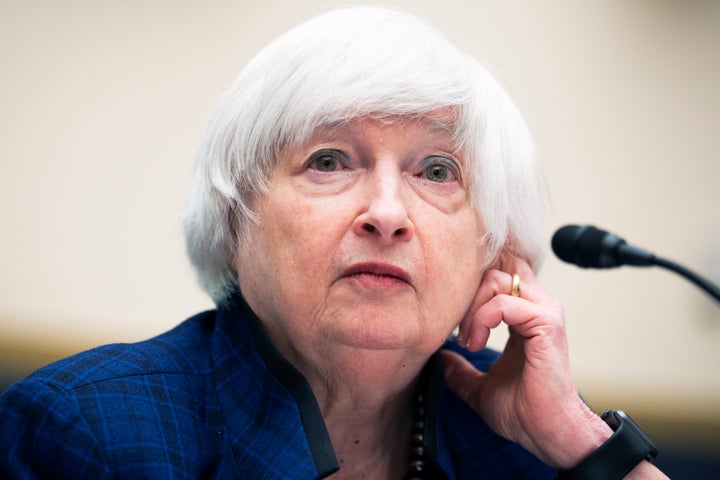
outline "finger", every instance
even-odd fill
[[[445,376],[447,384],[452,391],[469,405],[474,407],[473,404],[478,396],[477,393],[485,377],[485,374],[476,369],[468,360],[455,352],[444,350],[441,353]]]
[[[466,333],[471,351],[478,348],[476,341],[482,338],[481,336],[475,337],[476,331],[482,332],[481,325],[496,325],[502,322],[511,327],[512,331],[525,338],[529,338],[541,336],[557,340],[557,345],[565,345],[566,340],[563,307],[553,299],[547,299],[540,303],[533,303],[520,298],[507,295],[499,295],[479,308],[475,313],[472,324],[472,328]]]
[[[458,343],[469,350],[474,351],[481,349],[486,345],[492,329],[497,327],[504,319],[504,315],[484,306],[496,297],[501,296],[512,296],[513,284],[513,275],[497,269],[490,269],[484,274],[475,297],[465,316],[459,324]],[[536,280],[532,269],[526,261],[516,258],[511,262],[505,261],[505,266],[512,265],[516,269],[520,281],[519,286],[518,297],[536,304],[556,304],[553,298],[548,295]]]
[[[475,310],[471,316],[463,320],[458,341],[463,347],[471,351],[476,351],[485,347],[489,338],[492,329],[496,328],[503,320],[503,312],[496,308],[487,308],[487,302]]]
[[[465,319],[462,325],[462,335],[459,339],[460,344],[469,350],[474,351],[481,349],[486,345],[491,330],[504,323],[513,328],[514,331],[523,337],[528,338],[537,335],[549,335],[556,336],[561,339],[565,338],[564,327],[564,311],[561,304],[549,296],[533,297],[537,293],[532,286],[528,288],[532,292],[521,294],[529,296],[537,301],[529,301],[521,297],[514,297],[510,295],[497,295],[474,311],[471,316]]]
[[[458,343],[471,350],[476,350],[484,347],[490,335],[490,330],[497,327],[503,319],[501,313],[493,314],[493,310],[483,309],[489,314],[477,315],[483,306],[499,295],[510,295],[512,287],[512,276],[500,270],[491,269],[484,274],[475,297],[468,311],[459,326]],[[521,280],[520,291],[522,296],[523,285]],[[531,287],[530,295],[532,299],[533,290]]]
[[[519,268],[514,272],[509,273],[497,270],[489,271],[482,281],[488,283],[488,285],[481,284],[480,289],[487,288],[484,294],[487,298],[485,303],[495,296],[500,295],[512,295],[514,274],[518,276],[520,282],[519,287],[518,297],[536,303],[541,302],[549,296],[536,280],[534,275],[529,266],[525,263],[525,268]]]

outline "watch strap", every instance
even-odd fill
[[[641,462],[645,460],[652,461],[659,452],[653,443],[633,420],[623,411],[606,410],[601,417],[614,431],[613,435],[596,450],[576,466],[566,470],[559,471],[558,480],[618,480],[623,478]]]

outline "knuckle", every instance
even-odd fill
[[[503,279],[504,273],[499,270],[493,269],[487,271],[485,275],[485,281],[491,285],[495,291],[498,291],[498,288],[501,284]]]
[[[509,297],[505,295],[496,295],[492,300],[496,307],[502,311],[508,307],[509,307],[511,303],[514,299],[513,297]]]

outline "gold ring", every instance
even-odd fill
[[[518,274],[513,274],[512,277],[512,284],[510,294],[511,296],[518,297],[520,296],[520,278]]]

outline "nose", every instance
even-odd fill
[[[365,207],[353,222],[353,230],[359,236],[375,238],[381,245],[391,245],[397,242],[407,242],[414,236],[414,226],[408,214],[406,195],[402,188],[402,179],[399,172],[392,174],[385,172],[377,172],[369,180],[364,193],[365,197]]]

